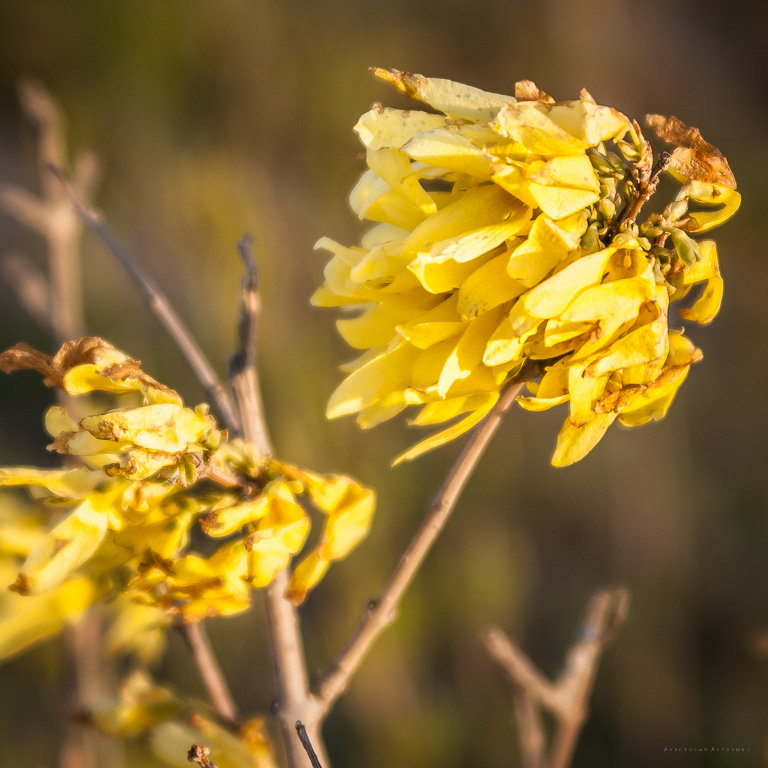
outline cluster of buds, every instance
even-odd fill
[[[45,425],[53,440],[48,449],[67,456],[64,468],[44,469],[25,467],[0,468],[0,486],[26,486],[50,511],[47,523],[14,552],[25,556],[12,587],[17,593],[39,597],[40,611],[55,603],[62,618],[76,613],[100,597],[111,594],[188,622],[242,611],[250,605],[251,589],[266,586],[302,552],[301,561],[292,569],[288,595],[297,604],[322,577],[331,562],[347,555],[368,532],[375,504],[374,492],[343,475],[319,475],[254,451],[253,447],[220,431],[205,405],[190,410],[176,392],[143,373],[139,364],[98,337],[87,337],[67,343],[52,357],[21,344],[0,354],[0,371],[36,370],[45,376],[45,382],[73,396],[91,394],[90,405],[106,394],[122,397],[122,407],[73,418],[66,408],[54,404],[46,413]],[[305,507],[312,507],[323,519],[323,528],[314,547],[303,554],[312,519]],[[4,635],[0,627],[0,656]]]
[[[656,159],[638,124],[612,108],[598,105],[585,89],[574,101],[557,102],[529,81],[517,82],[514,97],[490,93],[457,83],[377,68],[375,74],[436,111],[401,110],[375,106],[354,126],[365,148],[368,167],[351,193],[350,204],[360,218],[373,222],[358,246],[347,247],[325,237],[317,245],[333,254],[324,271],[325,282],[312,297],[313,304],[361,311],[336,323],[344,340],[363,354],[342,369],[347,375],[330,398],[328,417],[356,414],[360,427],[372,427],[411,406],[419,406],[413,425],[451,424],[400,455],[395,461],[411,459],[464,433],[488,414],[507,385],[526,380],[530,392],[518,402],[532,411],[569,402],[569,413],[560,431],[552,462],[559,467],[580,460],[595,446],[614,420],[631,427],[663,416],[700,351],[680,331],[669,328],[669,304],[685,297],[692,285],[704,284],[700,298],[679,313],[685,320],[707,324],[718,311],[723,290],[714,241],[691,238],[731,217],[741,201],[729,166],[718,150],[677,119],[648,116],[655,135],[676,147]],[[668,206],[639,222],[640,210],[651,197],[663,172],[677,181],[678,191]]]

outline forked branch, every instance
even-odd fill
[[[515,708],[525,768],[566,768],[570,764],[577,741],[587,716],[588,704],[601,655],[626,617],[629,603],[629,594],[624,588],[599,591],[593,595],[586,612],[581,635],[569,651],[561,675],[554,681],[548,680],[518,647],[498,628],[491,629],[485,634],[484,641],[489,653],[504,671],[512,684]],[[541,716],[544,710],[555,718],[555,727],[548,752],[546,747],[547,739]]]

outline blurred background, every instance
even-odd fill
[[[103,171],[95,202],[119,240],[168,293],[223,376],[233,347],[241,270],[235,243],[246,232],[253,234],[262,277],[261,372],[270,428],[279,456],[317,470],[346,472],[379,489],[380,503],[372,535],[351,558],[336,566],[302,610],[310,664],[317,671],[332,660],[394,564],[459,449],[455,445],[391,471],[390,458],[417,438],[400,420],[363,434],[350,421],[325,422],[325,401],[340,377],[336,366],[352,356],[335,334],[333,311],[310,308],[308,298],[321,279],[324,256],[312,250],[321,234],[351,244],[362,230],[346,199],[363,166],[353,124],[374,101],[404,107],[408,102],[367,72],[374,65],[445,77],[504,94],[527,77],[558,99],[575,98],[583,85],[599,100],[639,119],[647,112],[672,113],[696,127],[727,155],[744,202],[738,216],[716,233],[727,291],[722,311],[713,326],[688,330],[706,356],[692,371],[665,421],[632,431],[613,428],[587,460],[562,471],[548,466],[563,410],[539,414],[512,411],[403,606],[400,618],[375,648],[325,727],[334,768],[509,766],[519,764],[509,689],[481,646],[480,631],[495,623],[505,629],[550,676],[558,672],[566,649],[576,637],[589,596],[599,586],[623,584],[632,592],[631,615],[602,662],[575,766],[750,766],[764,763],[768,728],[768,478],[765,459],[768,314],[766,307],[768,219],[762,209],[767,165],[767,4],[705,0],[595,0],[483,1],[258,0],[106,2],[99,0],[0,2],[0,181],[38,190],[35,141],[17,100],[20,77],[36,77],[55,96],[67,117],[70,147],[95,151]],[[112,258],[88,233],[83,244],[87,328],[129,353],[193,403],[203,398],[199,385]],[[0,667],[0,749],[4,766],[55,766],[61,691],[66,672],[61,642],[54,639]],[[250,615],[212,623],[210,632],[244,712],[268,712],[273,695],[259,600]],[[49,462],[40,415],[53,396],[31,376],[0,377],[0,464]],[[23,340],[51,352],[55,345],[23,310],[11,285],[0,283],[0,347]],[[160,672],[181,691],[203,695],[183,645],[173,639]],[[44,266],[43,240],[1,214],[0,251],[19,250]],[[136,765],[154,766],[138,745]],[[702,752],[702,748],[739,748],[741,752]]]

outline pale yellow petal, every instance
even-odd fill
[[[399,149],[417,134],[442,128],[446,125],[446,117],[416,110],[403,110],[388,108],[378,105],[361,116],[354,128],[364,146],[374,150],[389,148]]]
[[[606,431],[616,418],[616,413],[607,413],[603,414],[595,414],[592,419],[576,427],[567,418],[558,435],[557,445],[551,461],[553,466],[562,467],[570,465],[584,458],[602,438]]]
[[[574,300],[579,293],[600,282],[606,265],[616,248],[610,247],[578,259],[536,286],[519,298],[515,306],[516,316],[528,315],[540,318],[548,318],[557,316]]]
[[[451,130],[439,129],[416,135],[402,147],[403,151],[415,160],[445,169],[470,175],[480,181],[489,180],[492,174],[490,158],[483,148],[474,144],[466,138]]]
[[[334,418],[358,412],[394,390],[401,390],[410,384],[410,368],[420,351],[405,341],[391,345],[351,373],[344,379],[331,396],[327,409],[327,418]]]
[[[449,116],[477,123],[486,123],[492,120],[502,106],[515,101],[514,97],[488,92],[450,80],[438,78],[430,78],[393,69],[373,68],[374,74],[378,77],[391,83],[402,92],[427,104]]]
[[[418,443],[399,455],[393,460],[392,465],[394,466],[404,461],[411,460],[417,457],[459,437],[478,423],[486,416],[498,399],[498,392],[485,394],[483,405],[463,419],[450,427]]]
[[[464,280],[459,289],[457,311],[464,320],[470,320],[490,310],[515,298],[525,292],[526,288],[523,283],[510,277],[507,269],[509,261],[509,256],[506,252],[480,266]]]

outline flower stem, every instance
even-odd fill
[[[208,637],[202,624],[197,623],[179,624],[179,629],[189,647],[205,686],[212,704],[221,718],[232,725],[237,725],[239,720],[238,712],[225,678],[211,647]]]
[[[468,481],[490,441],[499,427],[504,415],[520,392],[524,382],[515,382],[505,389],[486,419],[476,429],[465,446],[433,500],[420,526],[390,576],[378,598],[370,603],[366,612],[354,635],[331,667],[319,681],[315,689],[324,717],[344,690],[377,638],[395,618],[401,599],[445,525]]]

